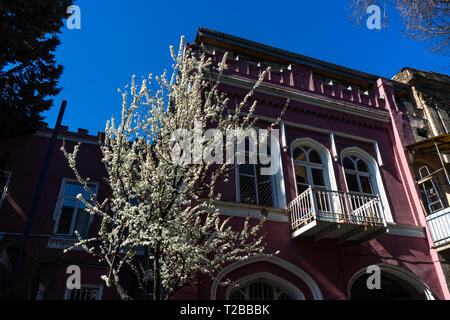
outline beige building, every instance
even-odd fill
[[[447,278],[447,283],[450,284],[450,115],[450,76],[433,72],[428,72],[404,67],[393,79],[406,84],[411,87],[410,101],[401,101],[409,119],[415,142],[407,146],[420,192],[421,196],[421,202],[435,247],[438,251],[442,266]]]

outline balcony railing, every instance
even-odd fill
[[[332,238],[344,236],[345,231],[352,231],[352,233],[347,235],[347,239],[354,238],[359,230],[367,233],[370,228],[379,227],[385,230],[386,224],[380,200],[377,195],[356,194],[345,192],[318,189],[314,189],[310,187],[288,204],[288,208],[290,216],[291,229],[293,233],[293,237],[303,233],[302,229],[310,235],[315,235],[318,231],[323,231],[322,234],[326,234],[326,230],[329,231],[327,235]],[[340,225],[345,225],[345,227],[338,231]],[[316,232],[310,230],[317,225]],[[355,230],[352,226],[357,227],[363,227]]]
[[[435,246],[438,247],[447,246],[450,242],[450,208],[445,208],[445,209],[435,212],[431,214],[426,217],[427,223]]]

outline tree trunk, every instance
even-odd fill
[[[155,247],[154,256],[154,262],[153,269],[154,273],[153,292],[153,300],[161,300],[161,286],[160,269],[160,265],[159,261],[160,255],[160,243],[158,242]]]

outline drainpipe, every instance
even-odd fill
[[[33,221],[36,214],[41,197],[41,195],[46,178],[53,152],[56,145],[58,133],[61,126],[62,119],[64,114],[67,102],[64,100],[61,105],[57,120],[47,152],[44,164],[42,168],[38,184],[34,195],[31,209],[23,235],[18,254],[11,277],[9,279],[6,292],[6,299],[12,299],[13,297],[16,281],[21,269],[23,259],[25,255],[28,240],[30,236],[30,232],[33,225]]]
[[[435,124],[432,117],[430,113],[429,114],[428,106],[423,103],[421,95],[415,87],[416,86],[412,86],[412,91],[416,101],[419,101],[420,104],[425,113],[426,117],[428,121],[427,121],[432,131],[432,135],[434,136],[438,136],[439,134]]]

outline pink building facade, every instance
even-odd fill
[[[181,299],[343,299],[450,299],[450,294],[427,228],[409,161],[403,146],[413,142],[410,126],[397,97],[408,97],[408,86],[385,79],[206,29],[200,28],[195,41],[190,47],[195,51],[203,50],[217,63],[226,51],[230,53],[228,62],[229,67],[221,81],[223,91],[227,92],[232,103],[241,99],[266,67],[271,65],[271,71],[254,96],[258,101],[256,112],[261,128],[278,118],[287,97],[291,100],[280,127],[278,171],[274,176],[262,177],[254,165],[245,165],[236,169],[227,183],[221,186],[222,199],[218,204],[222,214],[235,217],[236,224],[244,217],[260,218],[263,213],[268,219],[263,228],[267,235],[267,253],[280,252],[276,255],[224,266],[217,278],[229,278],[240,284],[239,288],[225,287],[208,278],[200,277],[197,286],[184,289],[175,297]],[[105,288],[99,277],[105,269],[80,251],[63,254],[62,249],[72,242],[71,233],[76,225],[83,225],[87,233],[96,231],[96,220],[84,216],[80,207],[71,197],[73,174],[61,151],[55,150],[20,279],[16,297],[55,299],[89,297],[115,299],[114,291]],[[29,212],[34,191],[52,130],[44,128],[32,137],[0,142],[2,150],[9,151],[15,160],[8,168],[8,199],[4,199],[0,209],[0,251],[2,274],[8,274],[17,246],[17,241],[25,222],[9,199],[13,199],[25,213]],[[105,197],[109,191],[103,181],[104,172],[98,147],[98,138],[82,130],[72,133],[63,130],[58,140],[57,150],[65,137],[67,145],[82,141],[79,160],[81,174],[90,177],[100,199]],[[66,289],[67,265],[81,265],[83,292],[72,292]],[[376,266],[381,273],[381,289],[370,290],[366,284],[371,266]],[[129,292],[137,291],[130,277]],[[70,215],[64,208],[73,208]]]

